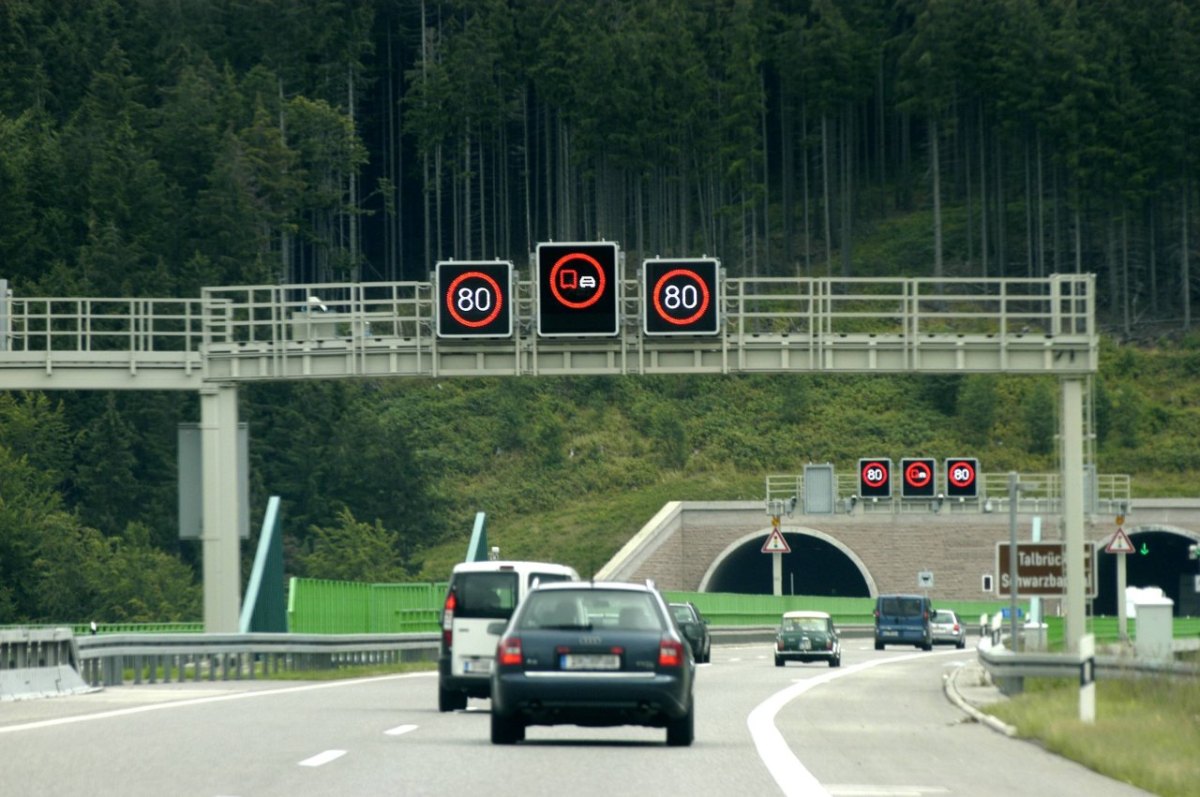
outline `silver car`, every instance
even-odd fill
[[[930,621],[933,644],[952,644],[961,649],[965,647],[966,630],[954,611],[945,609],[936,609]]]

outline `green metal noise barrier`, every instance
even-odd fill
[[[288,609],[289,630],[293,633],[329,633],[333,634],[435,632],[439,629],[441,609],[448,586],[447,582],[375,584],[292,577],[289,582]]]

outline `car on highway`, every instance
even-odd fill
[[[876,650],[883,650],[887,644],[901,644],[912,645],[927,651],[932,649],[932,633],[930,619],[932,610],[929,597],[918,594],[882,594],[877,597],[874,612],[874,646]]]
[[[438,666],[438,709],[442,712],[465,709],[469,697],[486,698],[490,695],[490,675],[499,635],[488,631],[489,624],[510,618],[514,610],[536,584],[578,579],[578,573],[571,567],[555,563],[520,561],[489,560],[456,564],[452,570],[442,610]]]
[[[690,746],[694,738],[694,691],[695,661],[690,648],[673,621],[666,602],[652,583],[590,581],[543,584],[532,590],[507,624],[495,623],[491,629],[502,634],[491,675],[491,741],[495,744],[511,744],[525,740],[527,726],[570,724],[589,727],[632,725],[665,729],[667,746]]]
[[[826,661],[830,667],[839,667],[841,663],[841,650],[839,634],[830,614],[820,611],[788,611],[783,614],[776,635],[774,657],[775,666],[782,667],[789,661],[807,662]]]
[[[933,644],[953,644],[960,649],[965,648],[966,630],[965,625],[961,622],[954,611],[946,609],[935,609],[930,621]]]
[[[672,616],[683,635],[690,645],[695,659],[697,663],[708,663],[711,659],[711,638],[708,626],[709,622],[700,612],[693,602],[671,602],[669,606]]]

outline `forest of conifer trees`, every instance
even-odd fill
[[[732,275],[1037,277],[1066,270],[1097,273],[1109,326],[1127,335],[1140,325],[1190,326],[1197,120],[1192,104],[1200,92],[1200,15],[1185,0],[997,0],[983,4],[943,0],[330,0],[300,3],[224,0],[12,0],[0,12],[0,251],[7,276],[22,292],[193,296],[201,285],[347,280],[424,280],[439,259],[502,258],[524,266],[538,240],[617,240],[634,261],[647,256],[717,255]],[[855,248],[897,216],[907,216],[926,239],[919,259]]]

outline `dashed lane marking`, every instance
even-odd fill
[[[330,749],[318,754],[297,763],[301,766],[312,767],[319,767],[324,765],[345,755],[347,750]]]

